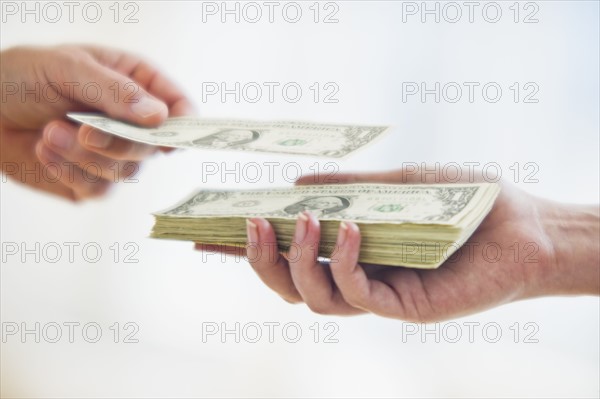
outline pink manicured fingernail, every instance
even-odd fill
[[[133,103],[131,107],[132,112],[142,118],[147,118],[153,115],[161,113],[168,114],[168,110],[167,106],[163,103],[157,100],[150,97],[145,96],[141,98],[140,97],[138,102]]]
[[[258,241],[258,229],[256,224],[254,223],[249,219],[246,220],[247,234],[248,242],[255,243]]]
[[[60,149],[67,150],[71,148],[74,140],[74,134],[68,130],[61,126],[55,126],[51,128],[48,134],[48,139],[51,145]]]
[[[348,226],[345,222],[341,222],[339,231],[338,235],[338,239],[337,241],[338,245],[343,245],[346,239],[348,231]]]
[[[99,148],[107,148],[113,140],[113,136],[111,134],[99,131],[95,129],[91,129],[87,134],[85,140],[85,144],[92,147]]]
[[[253,261],[257,259],[258,253],[258,226],[249,219],[246,219],[247,235],[247,240],[246,253],[249,261]]]
[[[296,229],[295,241],[298,242],[304,240],[308,230],[308,224],[309,220],[308,215],[302,212],[298,214]]]

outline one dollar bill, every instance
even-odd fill
[[[158,146],[185,148],[211,149],[290,154],[336,158],[341,158],[363,147],[379,137],[390,128],[383,126],[369,126],[328,124],[294,121],[262,121],[223,119],[210,119],[194,117],[170,117],[158,128],[145,128],[112,119],[100,114],[84,113],[69,113],[67,117],[114,135],[135,141]]]

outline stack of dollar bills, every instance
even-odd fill
[[[278,249],[283,252],[290,248],[297,216],[300,212],[309,211],[319,219],[321,227],[320,256],[328,258],[334,250],[339,227],[342,221],[353,221],[359,226],[362,238],[359,261],[372,264],[421,268],[437,268],[469,238],[491,209],[500,189],[496,183],[411,185],[403,184],[349,184],[300,186],[278,189],[226,191],[200,190],[178,204],[161,212],[155,213],[155,223],[151,236],[158,238],[185,240],[201,243],[241,247],[247,246],[246,219],[256,217],[265,218],[272,224],[276,233]]]

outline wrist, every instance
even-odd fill
[[[600,214],[598,205],[566,205],[543,201],[540,213],[542,227],[548,242],[548,256],[541,258],[536,275],[537,281],[533,284],[536,288],[532,296],[549,295],[600,295]]]

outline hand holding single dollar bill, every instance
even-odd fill
[[[217,149],[238,150],[242,151],[291,154],[337,158],[343,157],[365,146],[387,131],[388,127],[378,126],[339,125],[292,121],[262,121],[219,119],[210,119],[194,117],[177,117],[169,118],[158,128],[146,128],[111,119],[100,114],[80,113],[69,113],[67,117],[114,135],[135,141],[158,146],[186,148]]]
[[[280,251],[287,251],[290,247],[297,215],[301,212],[309,211],[319,219],[321,226],[320,256],[329,257],[335,249],[335,244],[340,221],[351,221],[359,226],[362,237],[359,261],[374,264],[423,268],[437,268],[468,239],[491,209],[500,189],[498,184],[491,183],[467,184],[403,185],[385,184],[352,184],[301,186],[280,189],[239,191],[222,191],[200,190],[182,202],[164,211],[155,214],[156,222],[151,235],[157,238],[188,240],[206,244],[219,244],[242,247],[246,245],[246,219],[256,217],[265,218],[274,226]]]

